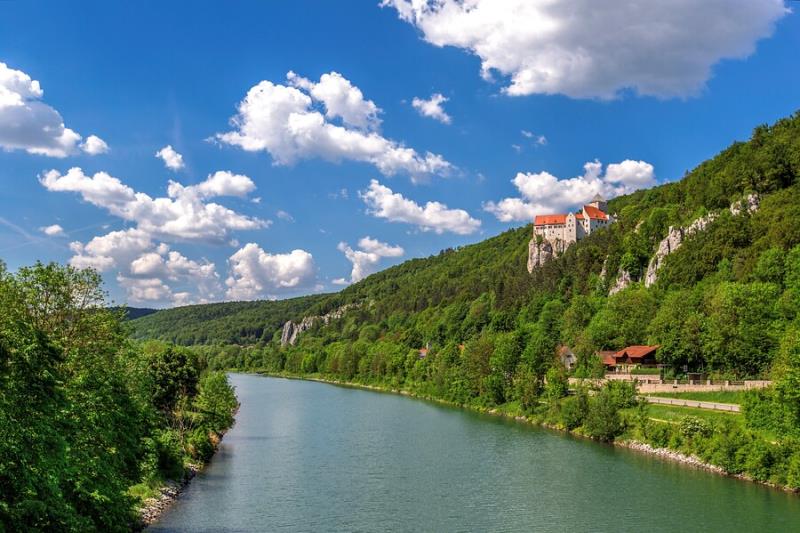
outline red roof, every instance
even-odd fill
[[[550,215],[537,215],[535,218],[534,225],[538,226],[543,225],[551,225],[558,224],[562,225],[566,223],[566,214],[552,214]]]
[[[615,352],[613,351],[598,351],[597,354],[601,359],[604,365],[612,366],[616,365]]]
[[[583,209],[589,218],[592,219],[607,220],[608,218],[607,214],[595,207],[590,205],[584,205]]]
[[[575,218],[579,220],[583,220],[584,216],[583,216],[582,212],[578,212],[577,214],[576,212]]]
[[[631,359],[640,359],[655,352],[660,347],[657,345],[650,346],[642,345],[635,345],[624,348],[613,355],[617,358],[622,358],[627,357]]]

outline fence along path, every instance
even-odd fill
[[[736,404],[694,400],[648,396],[643,397],[650,403],[662,404],[687,407],[732,412],[739,413],[741,410],[740,405]]]

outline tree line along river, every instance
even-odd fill
[[[197,476],[151,531],[440,531],[800,531],[800,497],[612,446],[603,445],[503,419],[398,396],[318,383],[231,373],[241,405],[236,422],[206,470]]]

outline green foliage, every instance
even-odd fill
[[[692,416],[686,416],[681,421],[679,427],[682,436],[687,439],[692,439],[698,436],[707,438],[712,434],[713,428],[704,419]]]
[[[585,388],[579,388],[574,396],[566,397],[561,404],[561,422],[564,427],[569,430],[573,430],[583,425],[589,411],[589,395]]]
[[[547,400],[554,402],[567,395],[568,389],[568,378],[565,369],[559,365],[554,365],[546,372],[546,382],[544,391],[544,395]]]
[[[203,428],[206,432],[211,431],[218,431],[230,427],[233,423],[233,413],[238,405],[234,390],[229,384],[227,378],[223,372],[216,371],[204,374],[199,382],[199,391],[194,401],[194,410],[200,414],[203,422]]]
[[[588,412],[583,426],[586,434],[590,437],[594,439],[606,442],[612,442],[623,430],[622,420],[619,413],[619,409],[610,399],[605,389],[590,399]]]
[[[735,283],[723,282],[710,294],[708,324],[702,334],[704,355],[708,362],[713,368],[745,376],[757,375],[767,369],[773,357],[777,346],[773,324],[776,318],[775,303],[779,294],[779,288],[773,284],[757,282],[751,283]]]
[[[153,388],[152,404],[162,412],[169,413],[173,412],[181,398],[195,395],[198,381],[198,372],[197,363],[193,353],[185,349],[173,345],[156,342],[152,342],[144,345],[144,351],[149,357],[148,369]]]
[[[230,302],[187,306],[161,310],[135,317],[129,322],[134,337],[140,339],[156,339],[182,345],[190,345],[224,343],[233,344],[250,344],[262,341],[269,342],[273,335],[287,320],[304,315],[308,309],[325,299],[328,295],[311,295],[287,300],[246,302]]]
[[[14,276],[0,266],[0,393],[0,531],[129,531],[135,524],[134,502],[127,489],[132,486],[149,487],[166,477],[181,477],[187,451],[196,451],[199,458],[208,458],[210,448],[201,446],[198,429],[221,431],[230,424],[230,408],[226,419],[221,406],[231,406],[231,392],[223,375],[202,379],[199,405],[215,405],[214,416],[191,411],[200,367],[193,354],[155,343],[143,350],[127,340],[121,310],[107,308],[96,272],[51,264],[20,269]],[[210,401],[223,396],[224,403]]]
[[[483,242],[408,261],[368,277],[336,294],[277,302],[218,304],[158,312],[130,322],[139,336],[192,344],[200,369],[263,369],[273,372],[318,373],[335,378],[409,389],[460,404],[484,407],[512,403],[531,416],[540,416],[600,440],[611,441],[627,431],[656,444],[695,454],[732,472],[749,472],[760,479],[800,480],[797,446],[786,444],[800,429],[800,351],[797,347],[800,298],[800,117],[798,113],[771,126],[758,126],[748,142],[737,142],[676,181],[612,199],[608,206],[618,221],[586,237],[529,274],[526,267],[531,225],[510,230]],[[671,374],[702,370],[717,378],[776,377],[776,389],[754,395],[745,402],[745,416],[725,423],[686,421],[669,424],[651,420],[630,387],[609,384],[592,396],[582,393],[562,398],[564,375],[556,366],[559,347],[566,344],[578,357],[575,376],[601,377],[604,370],[596,351],[634,344],[658,344],[658,358]],[[660,264],[657,283],[646,288],[642,275],[671,227],[684,228],[705,216],[705,227],[689,235]],[[348,308],[342,319],[317,324],[300,336],[296,346],[280,346],[280,329],[286,320],[329,313],[344,306]],[[175,430],[182,436],[199,426],[191,401],[180,400],[166,407]],[[622,268],[630,273],[635,283],[610,297],[607,291]],[[742,207],[742,199],[756,192],[761,206],[753,213]],[[761,445],[778,438],[780,448]]]

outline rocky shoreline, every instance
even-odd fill
[[[645,443],[634,441],[619,441],[614,444],[619,446],[650,455],[654,455],[670,461],[677,462],[697,468],[709,471],[720,475],[729,476],[729,474],[722,468],[706,462],[695,456],[691,456],[666,448],[657,448]],[[736,478],[741,476],[732,476]]]
[[[179,496],[182,491],[197,474],[202,469],[202,465],[193,464],[189,464],[186,469],[183,479],[179,481],[170,480],[158,489],[160,494],[158,496],[144,500],[142,506],[139,511],[140,517],[140,526],[137,530],[142,530],[157,521],[160,517],[172,504]]]

